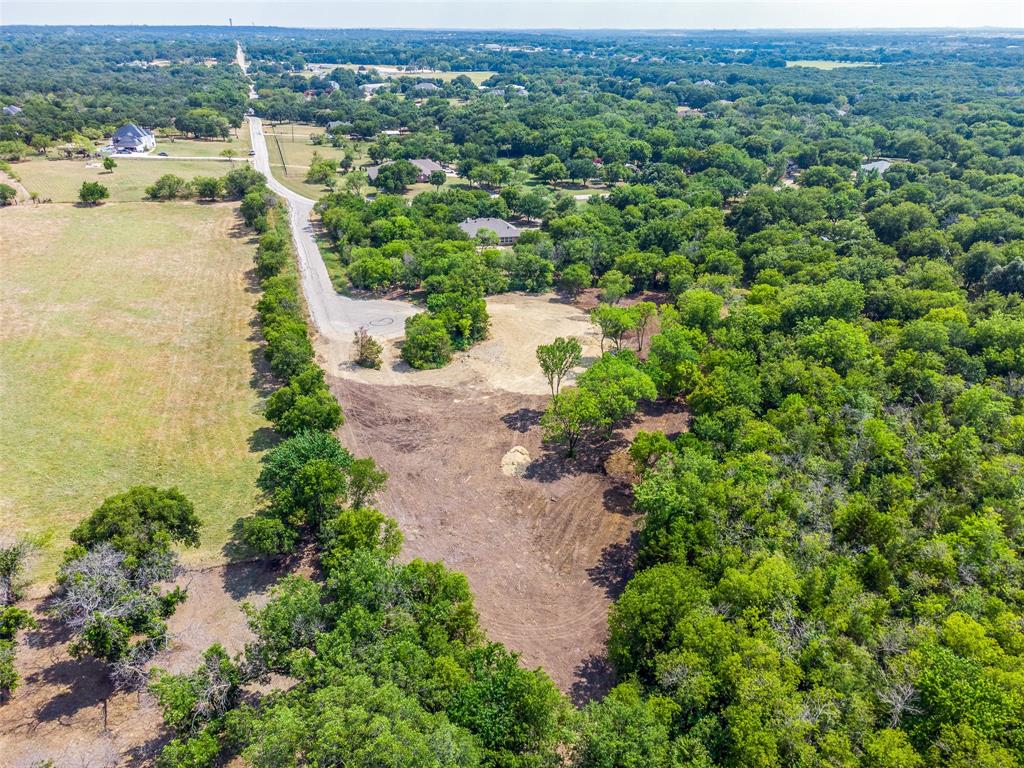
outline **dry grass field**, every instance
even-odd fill
[[[235,203],[112,203],[93,208],[64,205],[25,205],[0,212],[3,278],[0,282],[0,397],[4,408],[0,431],[0,515],[4,529],[51,536],[32,576],[49,579],[71,528],[105,497],[135,484],[177,485],[194,502],[204,524],[202,549],[185,553],[187,562],[217,562],[235,520],[253,510],[259,456],[250,441],[265,425],[254,380],[254,359],[258,354],[252,323],[256,297],[249,273],[254,245],[238,226]]]
[[[189,180],[196,176],[221,176],[247,160],[244,156],[248,149],[248,144],[236,162],[196,160],[123,158],[115,158],[118,164],[112,173],[104,171],[98,160],[49,160],[39,157],[12,164],[12,168],[28,191],[37,194],[41,200],[49,200],[55,203],[77,202],[79,190],[83,181],[98,181],[109,189],[111,202],[137,202],[145,199],[145,189],[163,174],[172,173]],[[218,151],[225,146],[242,147],[237,141],[231,145],[221,142]]]
[[[231,149],[235,151],[238,157],[244,158],[252,147],[248,128],[244,124],[241,129],[234,129],[230,138],[226,140],[200,140],[184,138],[164,139],[158,137],[155,153],[165,152],[171,157],[218,157],[226,149]]]

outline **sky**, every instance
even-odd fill
[[[1024,28],[1024,0],[700,0],[507,0],[312,0],[265,2],[242,0],[107,0],[0,0],[0,24],[78,24],[227,25],[230,18],[237,27],[250,25],[331,28],[518,29],[775,29],[812,28],[1001,27]]]

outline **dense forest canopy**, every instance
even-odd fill
[[[544,424],[551,441],[589,451],[646,399],[685,400],[693,416],[690,431],[676,439],[642,432],[633,443],[636,510],[642,514],[637,571],[612,611],[608,652],[620,682],[605,698],[573,711],[542,672],[521,670],[510,652],[483,639],[465,579],[434,564],[399,562],[400,534],[373,506],[372,473],[325,433],[341,418],[332,412],[312,431],[299,419],[267,457],[261,482],[268,503],[247,525],[250,544],[266,553],[289,553],[305,538],[320,551],[323,580],[289,577],[251,621],[258,638],[239,660],[214,647],[195,674],[160,677],[154,687],[178,736],[165,753],[165,765],[215,765],[239,753],[254,765],[650,766],[661,767],[1022,768],[1024,762],[1024,77],[1020,32],[433,33],[299,30],[7,30],[0,33],[0,94],[25,110],[0,122],[7,143],[94,129],[129,118],[167,126],[187,108],[211,107],[236,123],[245,104],[243,82],[229,65],[237,35],[254,65],[258,116],[322,125],[338,143],[367,142],[375,163],[428,157],[454,166],[469,184],[402,196],[408,180],[392,170],[367,200],[356,184],[323,196],[316,208],[355,288],[423,290],[427,311],[407,325],[410,364],[433,367],[487,335],[486,295],[508,290],[577,292],[597,280],[608,305],[594,316],[611,345],[575,385],[554,395]],[[473,217],[515,218],[531,226],[512,249],[465,237],[457,224]],[[324,389],[301,337],[287,395],[282,411]],[[239,686],[274,671],[296,681],[289,691],[242,703]],[[414,66],[377,95],[367,99],[358,86],[381,81],[373,65]],[[616,306],[623,295],[643,291],[658,299],[656,314]],[[585,203],[558,186],[572,181],[605,185]],[[293,298],[296,283],[267,274],[268,295]],[[636,351],[621,342],[642,323],[655,331]],[[365,64],[365,68],[303,73],[310,63]],[[492,72],[481,89],[467,77],[433,77],[466,70]],[[438,96],[416,99],[411,87],[424,80],[440,85]],[[864,64],[833,69],[785,66],[815,60]],[[126,67],[133,60],[170,59],[167,68]],[[211,680],[232,693],[211,706]],[[876,157],[892,161],[883,172],[863,166]],[[56,53],[39,74],[42,44]],[[292,332],[301,321],[280,311]]]

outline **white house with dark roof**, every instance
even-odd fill
[[[111,145],[115,152],[145,152],[154,148],[156,143],[153,133],[132,123],[120,127],[115,133],[111,141]]]
[[[480,231],[485,229],[493,232],[497,235],[499,244],[504,246],[513,245],[517,242],[521,234],[521,230],[503,219],[488,217],[466,219],[459,224],[459,228],[470,238],[475,238]]]

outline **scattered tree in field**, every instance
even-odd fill
[[[113,157],[107,156],[102,160],[102,166],[108,173],[112,173],[117,166],[117,162]]]
[[[564,446],[569,457],[573,457],[580,441],[585,435],[597,429],[601,421],[601,415],[596,397],[589,390],[573,387],[560,392],[553,397],[541,419],[541,425],[545,441],[556,443]]]
[[[575,298],[585,289],[591,286],[593,279],[590,266],[583,262],[574,262],[563,269],[559,278],[559,285],[570,297]]]
[[[16,188],[4,183],[0,183],[0,206],[7,206],[16,201],[17,193]]]
[[[306,178],[307,183],[324,185],[326,186],[330,185],[336,181],[337,167],[337,163],[329,158],[325,158],[314,152]]]
[[[366,368],[380,369],[382,362],[382,354],[383,348],[381,344],[368,333],[367,329],[364,327],[355,332],[354,339],[354,360],[356,364]]]
[[[368,183],[368,178],[366,173],[362,171],[351,171],[344,176],[343,185],[346,191],[357,196],[361,196],[363,190]]]
[[[429,174],[428,181],[438,192],[444,184],[447,178],[446,173],[442,170],[434,170]]]
[[[598,281],[598,285],[601,290],[600,297],[601,301],[611,305],[615,304],[621,299],[632,291],[633,285],[632,280],[626,275],[614,269],[605,273]]]
[[[146,196],[151,199],[158,200],[170,200],[187,197],[190,193],[188,183],[185,179],[173,174],[165,174],[158,178],[155,183],[145,188]]]
[[[197,198],[201,200],[215,200],[222,196],[224,192],[223,182],[220,178],[212,177],[199,176],[192,179],[191,184],[191,188]]]
[[[79,193],[79,198],[81,202],[92,205],[96,205],[103,200],[109,198],[109,190],[103,185],[98,182],[89,182],[87,181],[82,183]]]
[[[235,166],[234,165],[234,160],[238,154],[234,148],[230,147],[226,147],[219,152],[220,156],[224,157],[228,160],[231,167]]]
[[[537,346],[536,355],[540,366],[548,382],[553,396],[558,394],[563,378],[574,368],[579,364],[582,357],[582,347],[577,339],[558,337],[551,344]]]

